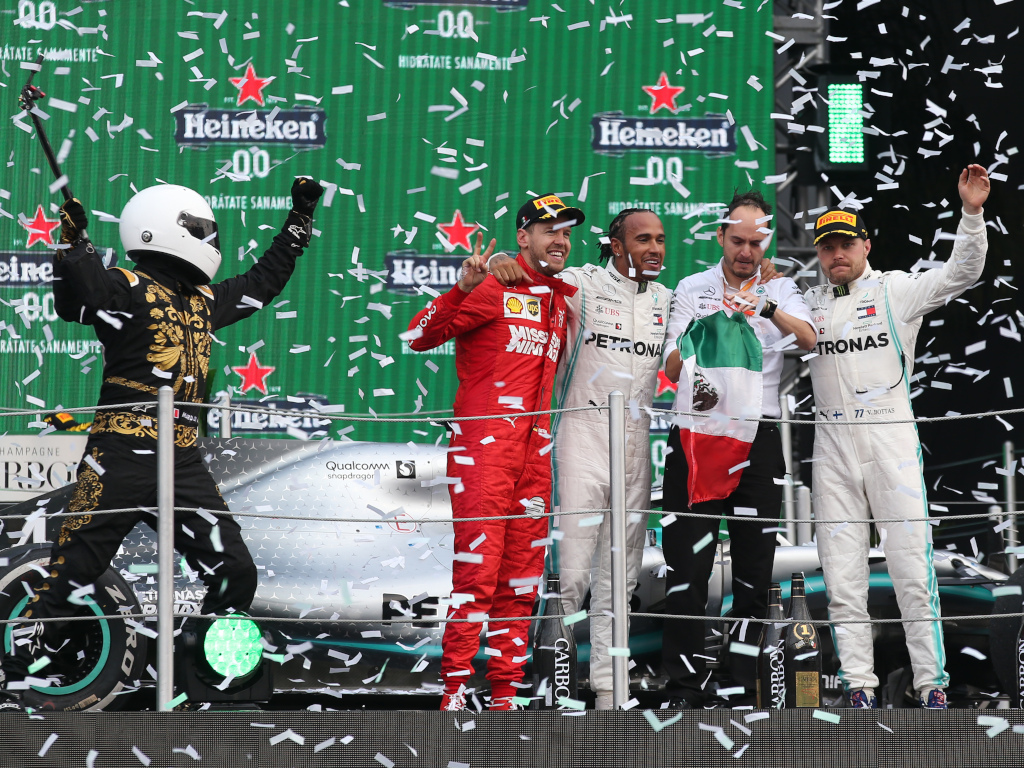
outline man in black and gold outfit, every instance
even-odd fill
[[[153,510],[156,504],[156,395],[160,386],[172,385],[176,402],[202,403],[205,393],[213,332],[253,314],[283,290],[312,235],[312,216],[323,189],[312,179],[298,177],[291,188],[293,206],[280,232],[259,261],[244,274],[211,284],[221,260],[216,224],[210,205],[194,190],[170,184],[143,189],[128,202],[120,217],[120,235],[125,252],[136,264],[136,269],[106,268],[85,233],[87,219],[81,202],[74,198],[61,207],[62,235],[54,266],[55,308],[62,319],[92,326],[104,348],[104,374],[97,410],[68,511],[76,514],[66,518],[52,552],[48,576],[38,585],[23,614],[26,619],[68,617],[77,609],[67,601],[74,589],[93,583],[107,567],[124,538],[141,519],[154,525]],[[256,592],[257,572],[235,519],[221,513],[229,511],[196,446],[199,407],[175,407],[175,506],[209,511],[175,513],[175,546],[208,587],[201,611],[207,614],[248,609]],[[28,623],[15,630],[12,650],[1,660],[6,679],[0,709],[18,708],[30,664],[46,655],[57,659],[66,625],[59,622]],[[94,510],[137,508],[125,513],[93,515]]]

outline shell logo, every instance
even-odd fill
[[[513,314],[518,314],[522,313],[524,307],[522,301],[515,297],[511,297],[506,302],[506,309]]]

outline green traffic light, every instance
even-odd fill
[[[828,87],[828,158],[830,163],[843,164],[856,164],[865,162],[865,143],[863,131],[863,85],[856,83],[830,83]]]
[[[250,619],[221,618],[214,621],[206,633],[203,646],[206,661],[214,672],[227,678],[241,678],[253,672],[259,666],[262,656],[261,633],[256,623]]]

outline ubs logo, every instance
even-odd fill
[[[401,460],[396,462],[397,476],[400,479],[416,479],[416,467],[414,461],[403,461]]]

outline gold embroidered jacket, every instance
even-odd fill
[[[135,271],[119,268],[106,269],[92,244],[83,238],[54,263],[55,308],[62,319],[92,326],[104,349],[104,367],[99,406],[155,401],[159,386],[172,385],[176,401],[203,402],[211,349],[211,333],[254,314],[283,290],[310,235],[308,224],[292,211],[284,227],[257,263],[243,274],[207,286],[187,287],[155,269],[138,267]],[[134,430],[125,431],[122,414],[98,412],[93,430],[152,436],[156,412],[150,409]],[[183,408],[176,416],[176,432],[184,427],[190,434],[192,444],[199,417],[199,408]],[[103,431],[101,420],[111,428]]]

